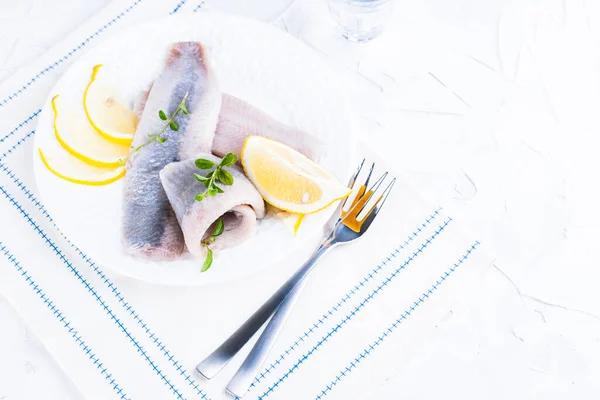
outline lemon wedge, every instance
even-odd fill
[[[123,145],[130,145],[138,122],[138,118],[131,108],[126,106],[124,101],[118,97],[116,88],[111,84],[102,67],[102,63],[94,67],[92,73],[91,78],[84,92],[83,104],[86,115],[90,123],[97,132],[109,141]]]
[[[80,160],[97,167],[115,168],[122,165],[121,160],[125,159],[129,151],[129,147],[110,142],[99,135],[96,132],[82,113],[78,113],[72,108],[65,104],[59,99],[59,95],[52,97],[52,107],[54,115],[54,129],[55,137],[63,148],[72,155]]]
[[[298,214],[294,216],[297,218],[293,228],[294,232],[293,232],[295,237],[304,219],[305,215],[306,214]]]
[[[116,181],[125,175],[125,167],[111,168],[103,168],[90,165],[72,156],[65,150],[56,143],[51,143],[43,149],[39,148],[39,154],[44,165],[55,175],[70,182],[79,184],[95,186],[106,185]]]
[[[335,202],[348,196],[352,191],[344,185],[332,174],[300,153],[289,147],[273,140],[258,136],[250,136],[245,140],[241,153],[241,161],[247,175],[267,203],[283,210],[299,214],[310,214],[320,211]]]
[[[304,214],[299,214],[293,213],[279,209],[267,203],[267,211],[280,221],[296,236],[305,216]]]

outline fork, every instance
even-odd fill
[[[243,363],[227,386],[227,391],[237,397],[242,397],[247,391],[267,356],[307,280],[306,277],[310,274],[321,259],[333,248],[356,240],[366,232],[383,206],[397,179],[393,179],[371,205],[369,201],[380,188],[388,175],[387,171],[370,187],[368,186],[375,166],[373,162],[368,173],[365,183],[358,187],[357,193],[349,207],[345,207],[349,197],[339,207],[339,216],[328,234],[306,262],[250,317],[225,341],[196,367],[197,371],[208,380],[217,374],[272,316],[271,319]],[[354,191],[357,179],[365,163],[364,158],[350,180],[348,185]]]

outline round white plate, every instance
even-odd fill
[[[271,26],[243,18],[213,13],[201,13],[192,15],[181,15],[149,22],[118,33],[85,54],[68,69],[51,91],[39,119],[34,148],[34,167],[37,185],[45,205],[63,233],[97,263],[126,275],[147,281],[173,285],[199,285],[236,279],[282,263],[287,256],[312,245],[333,211],[333,207],[306,218],[298,235],[294,237],[290,228],[272,216],[261,221],[254,235],[241,245],[217,252],[211,269],[204,273],[199,272],[203,262],[187,254],[179,260],[159,263],[138,260],[124,253],[121,237],[123,179],[108,186],[95,187],[73,184],[56,177],[44,167],[36,150],[51,141],[55,141],[52,125],[51,97],[58,93],[72,106],[82,110],[82,95],[94,65],[102,63],[115,79],[122,94],[132,103],[135,97],[162,69],[168,45],[178,41],[199,41],[207,47],[223,91],[239,97],[265,111],[280,120],[317,136],[326,143],[326,154],[320,163],[345,182],[354,157],[349,156],[354,147],[351,117],[344,98],[343,85],[333,69],[304,44]]]

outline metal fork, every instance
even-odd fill
[[[382,185],[388,174],[384,173],[371,187],[368,186],[375,166],[374,162],[368,173],[365,183],[358,187],[357,193],[349,207],[346,207],[348,197],[339,208],[339,217],[328,234],[310,257],[268,300],[210,355],[197,365],[196,369],[205,378],[210,379],[216,375],[254,335],[272,315],[268,324],[242,365],[227,386],[227,391],[238,397],[242,397],[247,391],[267,356],[276,338],[307,280],[306,278],[325,255],[336,246],[356,240],[366,232],[383,206],[395,182],[395,177],[372,203],[368,202]],[[365,163],[364,158],[348,184],[354,192],[357,179]],[[370,207],[365,211],[368,203]]]

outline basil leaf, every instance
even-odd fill
[[[163,121],[168,119],[167,115],[166,114],[163,110],[159,110],[159,113],[158,114],[160,119],[163,120]]]
[[[197,167],[200,169],[210,169],[214,167],[215,165],[215,163],[209,160],[205,159],[197,159],[195,162],[196,167]]]
[[[202,267],[201,272],[205,272],[206,271],[211,267],[213,259],[213,253],[211,249],[209,247],[207,250],[207,256]]]
[[[196,201],[201,202],[204,200],[205,196],[203,193],[201,193],[197,195],[196,194],[195,199]]]
[[[214,171],[211,171],[206,174],[206,178],[210,178],[208,179],[212,178],[212,177],[214,174],[216,170],[212,170]]]
[[[221,166],[231,166],[235,164],[237,162],[238,158],[235,154],[231,153],[228,153],[228,154],[224,156],[220,163]]]
[[[234,179],[231,173],[230,172],[223,169],[221,169],[218,174],[217,177],[222,183],[228,186],[230,186],[234,183]]]
[[[219,218],[216,222],[215,228],[212,233],[211,236],[214,237],[220,236],[224,231],[224,223],[222,218]]]
[[[209,196],[214,196],[219,193],[218,192],[216,189],[213,188],[209,189],[208,189],[206,193]]]
[[[169,125],[169,126],[173,131],[177,131],[179,130],[179,126],[178,125],[175,121],[171,121]]]
[[[202,183],[205,183],[209,181],[209,178],[207,178],[199,174],[194,173],[194,177],[197,178],[195,179]]]
[[[224,190],[218,186],[217,185],[213,185],[213,188],[219,193],[224,193]]]
[[[189,114],[189,112],[186,107],[184,103],[182,103],[179,107],[184,114],[187,115]]]
[[[160,143],[164,143],[168,140],[167,139],[162,137],[158,137],[157,140]]]

